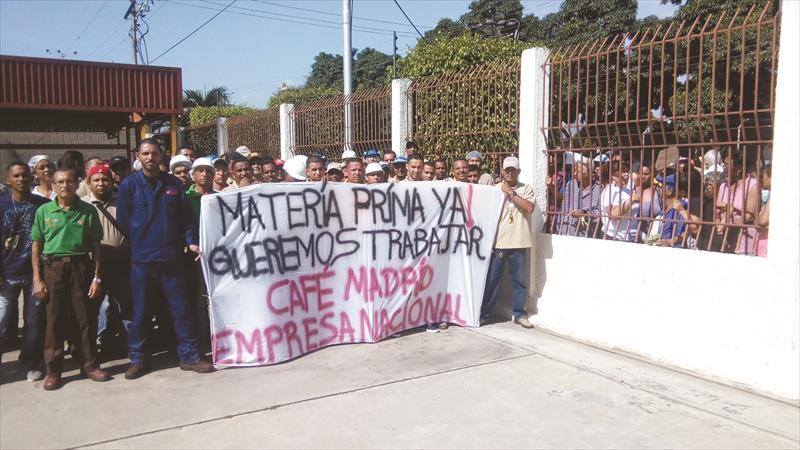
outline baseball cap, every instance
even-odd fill
[[[610,161],[610,159],[607,154],[603,153],[594,158],[592,161],[595,163],[606,163]]]
[[[214,165],[210,159],[206,157],[200,157],[195,160],[192,165],[192,170],[194,170],[198,168],[199,167],[208,167],[213,169]]]
[[[359,158],[355,151],[351,150],[347,150],[342,153],[341,158],[343,160],[355,158]]]
[[[512,157],[506,157],[503,161],[502,169],[506,169],[512,167],[518,170],[520,169],[520,163],[518,158],[516,157],[510,156]]]
[[[342,164],[335,162],[331,162],[327,164],[326,172],[328,173],[334,170],[342,171]]]
[[[114,156],[109,160],[108,164],[111,170],[115,171],[126,168],[130,168],[130,162],[127,157],[123,156]]]
[[[175,167],[179,165],[184,165],[191,169],[192,165],[191,159],[184,155],[176,155],[171,158],[169,165],[169,169],[171,173]]]
[[[380,172],[381,174],[383,170],[380,164],[374,162],[368,164],[365,170],[365,174],[375,173]]]
[[[660,175],[656,177],[656,179],[660,184],[668,186],[674,191],[675,189],[676,178],[675,174],[671,174],[665,177],[664,177]]]
[[[380,157],[380,153],[378,150],[374,149],[369,149],[364,153],[364,157]]]
[[[100,173],[104,174],[111,177],[111,171],[109,165],[104,163],[100,163],[93,166],[88,170],[86,178],[89,179],[94,175]]]
[[[399,164],[406,164],[407,162],[407,157],[405,156],[397,156],[394,161],[395,166],[396,165]]]
[[[466,158],[467,160],[475,158],[479,158],[479,159],[483,160],[482,154],[478,151],[471,151],[466,154]]]
[[[224,158],[220,157],[214,157],[216,158],[211,159],[212,163],[215,168],[218,166],[226,166],[229,164],[228,163]]]
[[[305,161],[297,156],[295,156],[286,161],[283,168],[290,177],[296,180],[300,181],[304,181],[307,179]]]
[[[245,157],[247,157],[252,153],[250,149],[246,146],[243,145],[236,148],[235,152]]]

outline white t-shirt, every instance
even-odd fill
[[[601,196],[601,217],[603,225],[603,230],[607,236],[617,240],[626,241],[631,241],[636,233],[636,224],[629,219],[625,218],[619,219],[611,219],[609,216],[609,207],[614,206],[618,206],[622,204],[631,197],[631,190],[627,187],[617,187],[612,184],[608,184],[603,190]],[[631,211],[624,215],[631,217],[637,217],[639,204],[633,204]]]

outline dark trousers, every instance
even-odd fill
[[[150,333],[154,299],[165,298],[168,304],[177,341],[177,353],[182,363],[195,363],[199,358],[198,346],[194,330],[187,288],[186,269],[180,261],[145,263],[133,262],[131,269],[131,285],[136,288],[132,291],[133,309],[133,319],[128,330],[129,359],[135,364],[143,364],[145,359],[145,344]]]
[[[512,318],[516,319],[527,316],[525,309],[525,304],[528,295],[527,276],[525,269],[525,259],[528,248],[520,248],[518,249],[493,249],[487,276],[481,312],[481,317],[488,318],[495,306],[500,290],[500,283],[505,265],[508,263],[511,280],[512,311]]]
[[[198,343],[201,353],[206,353],[210,351],[210,332],[209,309],[209,300],[206,283],[203,276],[200,262],[195,260],[196,256],[191,251],[185,256],[187,271],[188,285],[190,305],[192,316],[197,334]]]
[[[43,265],[44,280],[48,293],[46,312],[46,327],[43,354],[46,372],[50,374],[60,374],[63,370],[64,340],[72,334],[72,342],[78,346],[78,355],[85,371],[90,371],[96,367],[95,354],[95,344],[97,309],[97,300],[89,300],[88,293],[93,275],[93,266],[89,257],[85,255],[62,258],[48,258]]]

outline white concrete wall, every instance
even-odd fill
[[[622,350],[706,377],[791,400],[800,400],[800,171],[799,147],[797,125],[800,121],[798,90],[800,75],[798,70],[800,1],[783,1],[777,92],[769,256],[762,258],[665,248],[545,234],[535,226],[536,241],[531,260],[532,283],[528,311],[539,311],[533,319],[537,326],[603,347]],[[542,79],[525,72],[543,69],[537,58],[543,51],[533,48],[523,55],[521,114],[533,110],[520,122],[520,158],[532,165],[523,167],[523,175],[530,172],[537,194],[545,186],[546,160],[540,157],[529,138],[540,133],[543,116],[534,106],[541,105],[543,92],[536,85],[525,87],[530,83],[540,83]]]
[[[280,146],[280,158],[285,161],[292,157],[293,153],[291,149],[293,145],[294,141],[292,118],[290,114],[295,105],[291,104],[281,104],[279,108]]]
[[[413,100],[410,94],[410,88],[412,84],[412,80],[408,79],[392,79],[391,94],[392,92],[391,103],[392,111],[391,115],[392,137],[392,149],[398,156],[405,155],[405,146],[407,141],[412,134],[413,130]]]

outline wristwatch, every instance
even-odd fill
[[[511,196],[510,194],[510,199],[512,199],[519,195],[518,194],[516,191],[512,191]]]

